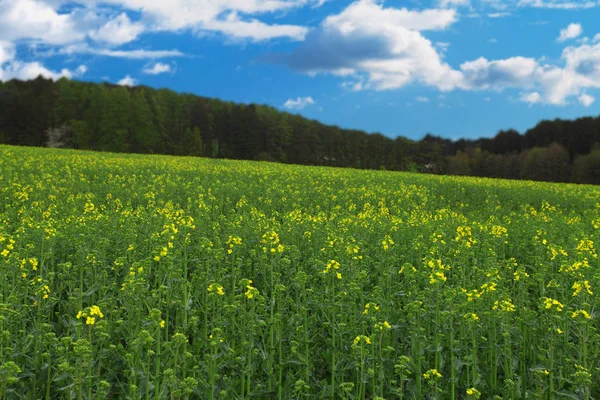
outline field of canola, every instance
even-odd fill
[[[0,399],[504,399],[600,399],[599,267],[600,189],[595,187],[281,165],[277,164],[156,156],[122,155],[0,146]]]

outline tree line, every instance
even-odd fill
[[[234,103],[161,89],[139,86],[131,88],[104,83],[90,83],[64,79],[53,81],[39,76],[36,80],[0,82],[0,143],[17,145],[63,147],[101,151],[182,155],[269,161],[310,165],[413,171],[442,174],[465,175],[600,184],[600,118],[583,118],[573,121],[543,121],[523,134],[514,130],[502,131],[492,138],[453,141],[428,134],[418,142],[400,136],[393,139],[377,133],[373,134],[327,125],[263,105]]]

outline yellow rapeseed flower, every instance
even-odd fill
[[[426,372],[423,375],[424,378],[429,380],[430,379],[442,378],[442,374],[441,374],[436,370],[438,369],[431,369]]]
[[[100,309],[97,305],[94,305],[90,307],[90,315],[95,315],[101,318],[105,317],[104,316]]]
[[[574,312],[573,311],[571,317],[574,319],[580,316],[581,316],[586,319],[591,319],[591,317],[587,311],[583,310],[578,310]]]

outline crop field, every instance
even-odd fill
[[[0,146],[0,399],[560,399],[600,399],[599,267],[600,189],[596,187],[282,165],[277,164],[159,156],[124,155]]]

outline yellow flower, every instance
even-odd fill
[[[564,305],[557,300],[550,298],[545,298],[544,303],[544,305],[546,309],[550,309],[554,306],[558,312],[561,312],[563,310],[564,306]]]
[[[583,310],[577,310],[579,311],[572,312],[572,314],[571,316],[573,319],[578,317],[581,316],[588,320],[592,318],[591,317],[587,311]]]
[[[591,287],[589,283],[589,281],[585,280],[586,281],[575,282],[572,287],[573,291],[574,289],[573,296],[578,296],[585,288],[585,292],[591,295],[593,292],[591,291]]]
[[[466,393],[469,398],[473,398],[478,399],[480,398],[481,394],[476,388],[473,387],[466,390]]]
[[[163,320],[162,319],[159,323],[160,328],[164,328],[165,326],[165,321]]]
[[[330,260],[326,265],[326,267],[323,271],[324,274],[329,273],[329,271],[333,269],[333,270],[337,271],[340,267],[340,263],[334,260]]]
[[[209,285],[208,289],[207,289],[209,293],[217,292],[215,293],[219,295],[222,296],[225,294],[223,287],[223,286],[214,283],[210,285]]]
[[[506,299],[499,301],[495,301],[493,306],[493,310],[501,310],[505,312],[515,312],[515,307],[513,303],[512,303],[510,299]]]
[[[465,320],[466,319],[470,319],[474,321],[478,321],[479,319],[478,315],[474,313],[468,313],[464,315]]]
[[[361,341],[364,341],[366,345],[371,345],[372,343],[371,339],[368,336],[360,335],[354,339],[353,344],[354,346],[358,345]]]
[[[86,320],[86,325],[94,325],[95,323],[95,318],[93,317],[88,317]]]
[[[363,315],[367,315],[371,309],[371,306],[374,311],[379,311],[380,309],[380,308],[377,304],[373,303],[367,303],[365,306],[364,310],[362,313]]]
[[[104,316],[100,309],[97,305],[94,305],[90,307],[90,315],[95,315],[101,318],[105,317]]]
[[[375,324],[375,329],[383,330],[387,330],[391,329],[391,325],[386,321],[382,322],[384,323],[379,323]]]
[[[423,374],[423,377],[426,379],[442,378],[442,375],[436,370],[438,369],[431,369],[429,370]]]
[[[252,299],[254,296],[259,294],[259,292],[257,288],[250,286],[252,285],[247,285],[247,292],[246,290],[245,295],[248,299]],[[251,280],[250,283],[252,282]]]

